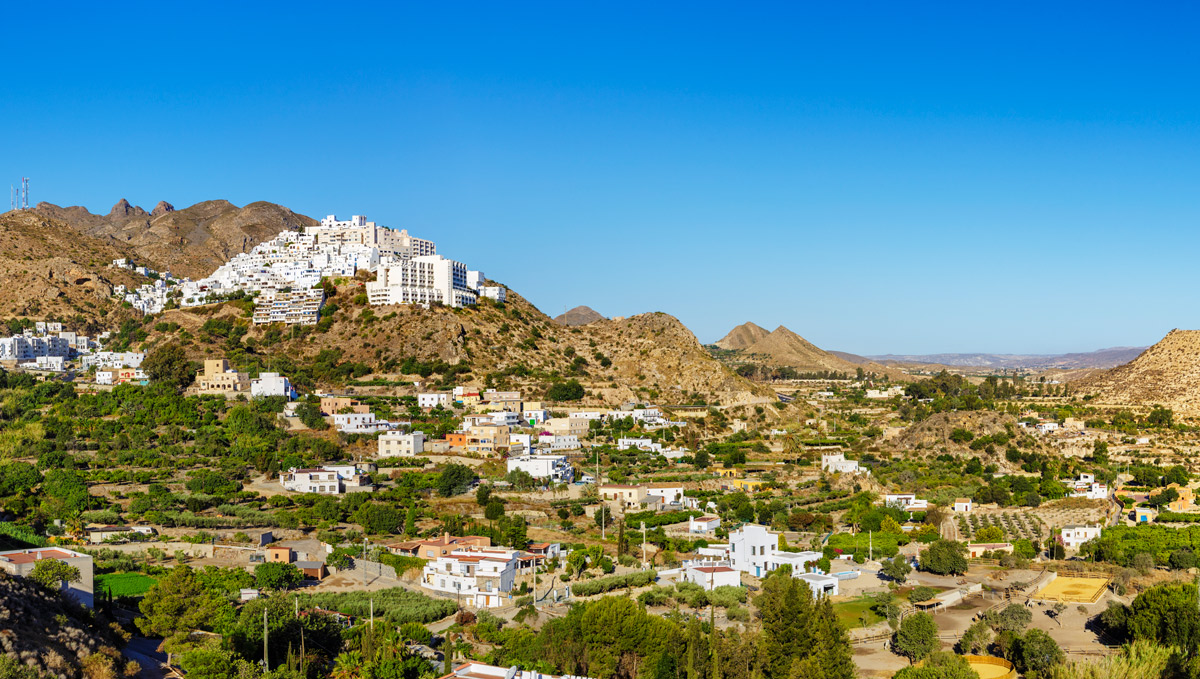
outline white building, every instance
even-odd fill
[[[1079,498],[1083,498],[1095,500],[1102,500],[1108,498],[1109,494],[1108,488],[1106,484],[1093,483],[1083,488],[1077,488],[1070,493],[1070,497]]]
[[[340,432],[350,434],[372,434],[393,429],[393,424],[386,420],[377,420],[374,413],[369,412],[365,413],[337,413],[332,416],[335,428]]]
[[[65,368],[65,359],[61,356],[38,356],[35,360],[34,364],[38,370],[42,370],[54,372],[62,372]]]
[[[860,467],[859,462],[852,460],[847,460],[842,452],[833,454],[822,454],[821,459],[821,469],[830,473],[869,474],[869,470]]]
[[[904,388],[900,386],[893,386],[885,390],[873,389],[867,389],[865,393],[865,398],[870,399],[886,399],[898,396],[903,396],[905,392]]]
[[[387,305],[418,304],[427,306],[434,303],[440,303],[450,307],[474,306],[477,298],[476,292],[468,286],[466,265],[439,255],[430,255],[401,260],[394,260],[379,266],[376,280],[365,285],[371,305]]]
[[[425,433],[419,430],[408,433],[393,430],[385,432],[378,437],[377,458],[400,456],[409,457],[424,453]]]
[[[768,565],[778,552],[779,536],[763,526],[755,524],[747,524],[729,534],[728,552],[730,563],[735,569],[761,578],[771,569]]]
[[[569,462],[567,456],[541,455],[525,455],[517,457],[510,457],[507,461],[507,471],[512,472],[518,470],[524,471],[534,478],[548,480],[554,483],[570,483],[574,481],[574,469]]]
[[[972,509],[972,500],[968,498],[956,498],[952,507],[954,512],[965,512],[969,513]]]
[[[698,517],[691,517],[689,520],[689,533],[696,534],[709,534],[715,532],[721,525],[720,516],[709,515]]]
[[[464,547],[427,563],[423,570],[421,586],[429,590],[455,596],[464,604],[479,608],[489,608],[498,607],[508,600],[516,579],[518,564],[518,551],[492,547]]]
[[[544,448],[548,448],[552,450],[574,450],[580,448],[577,435],[556,434],[550,434],[544,433],[539,435],[539,445]]]
[[[823,557],[821,553],[812,551],[790,552],[778,551],[767,561],[767,570],[774,570],[784,565],[790,566],[794,578],[807,571]]]
[[[1100,537],[1102,533],[1102,527],[1099,525],[1068,525],[1063,527],[1061,534],[1061,540],[1064,547],[1074,549],[1078,548],[1084,543]]]
[[[651,439],[647,438],[622,438],[618,440],[618,450],[627,450],[633,448],[644,451],[649,452],[661,453],[663,448],[661,444],[655,442]]]
[[[839,593],[839,579],[833,576],[814,573],[804,573],[793,577],[803,581],[809,586],[813,593],[814,597],[822,595],[829,596],[837,596]]]
[[[488,298],[500,303],[504,303],[506,300],[506,288],[499,286],[480,286],[479,291],[480,296]]]
[[[510,667],[502,667],[483,664],[472,660],[464,664],[456,666],[453,672],[443,676],[438,679],[590,679],[586,677],[567,675],[557,676],[545,674],[531,670],[523,670],[516,666]]]
[[[893,494],[887,494],[883,497],[885,506],[901,509],[905,511],[924,511],[928,509],[928,501],[923,499],[918,499],[914,493],[897,493]]]
[[[56,560],[77,568],[81,579],[77,582],[61,582],[59,588],[84,606],[92,608],[94,603],[93,592],[93,560],[90,555],[60,547],[45,547],[31,549],[0,552],[0,570],[14,577],[29,577],[40,560]]]
[[[447,393],[421,393],[417,395],[418,406],[423,409],[431,409],[441,405],[445,409],[450,406],[451,399],[451,395]]]
[[[278,373],[270,372],[264,372],[256,379],[251,379],[251,397],[259,397],[282,396],[290,400],[296,399],[297,394],[288,378]]]
[[[681,503],[684,497],[685,491],[683,486],[675,483],[651,483],[645,485],[647,498],[660,498],[660,501],[665,504],[676,503]]]
[[[92,367],[118,369],[124,367],[138,368],[146,356],[143,352],[121,352],[99,351],[83,355],[80,361],[81,366],[86,370]]]
[[[730,567],[719,565],[690,565],[683,568],[680,575],[680,580],[701,586],[707,591],[711,591],[717,587],[726,586],[741,586],[740,572]]]
[[[512,427],[524,425],[525,421],[522,417],[521,413],[506,411],[498,411],[491,414],[493,423],[499,425],[503,425]]]
[[[355,465],[328,465],[318,468],[299,469],[293,468],[280,474],[280,483],[284,490],[295,492],[334,495],[340,495],[347,492],[370,490],[371,484],[369,477]]]

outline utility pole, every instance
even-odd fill
[[[869,531],[869,555],[868,559],[869,561],[873,560],[873,531]]]
[[[263,662],[264,670],[269,670],[268,641],[268,611],[264,608],[263,615],[264,636],[263,649]]]
[[[370,599],[370,627],[373,632],[374,626],[374,612],[373,614],[374,609],[373,596]]]
[[[647,568],[646,551],[646,525],[643,520],[641,523],[642,539],[642,557],[643,569]]]

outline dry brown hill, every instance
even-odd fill
[[[369,307],[361,304],[359,281],[344,281],[329,302],[335,311],[332,324],[324,333],[316,328],[285,330],[249,325],[245,310],[233,304],[166,311],[154,325],[177,323],[179,328],[159,333],[149,326],[149,346],[168,339],[181,340],[191,357],[226,356],[243,367],[272,365],[287,371],[290,360],[300,365],[313,361],[322,350],[340,351],[340,361],[367,364],[376,378],[408,386],[421,377],[398,371],[406,359],[427,362],[441,361],[470,368],[470,375],[460,379],[467,383],[517,386],[535,399],[556,379],[578,379],[590,394],[587,402],[653,401],[663,404],[690,404],[698,400],[725,405],[774,402],[773,392],[740,377],[711,357],[686,327],[667,313],[648,313],[620,320],[601,320],[579,327],[565,327],[556,323],[512,290],[504,306],[482,301],[478,307],[459,309],[406,306]],[[246,335],[232,350],[222,331],[205,331],[205,321],[220,318],[246,328]]]
[[[1200,331],[1175,329],[1132,361],[1124,365],[1090,375],[1079,381],[1076,386],[1084,393],[1095,394],[1099,402],[1120,405],[1148,405],[1159,404],[1183,411],[1200,412]]]
[[[815,346],[802,337],[781,325],[771,332],[743,349],[744,353],[763,357],[771,363],[789,366],[803,372],[828,371],[844,372],[853,374],[859,366],[831,354]]]
[[[80,234],[59,221],[47,218],[33,210],[8,212],[0,215],[0,290],[0,319],[23,316],[36,320],[50,318],[69,319],[79,315],[93,321],[120,308],[112,296],[112,286],[116,284],[137,284],[146,280],[130,272],[110,269],[107,265],[114,259],[124,257],[126,253],[109,242]],[[110,326],[124,317],[118,313],[107,320]]]
[[[589,307],[585,306],[578,306],[567,311],[553,319],[557,324],[568,326],[575,326],[586,325],[593,322],[606,319],[605,317]]]
[[[135,258],[161,270],[169,269],[174,274],[197,278],[206,276],[235,254],[247,251],[256,244],[272,237],[281,231],[316,224],[315,220],[278,205],[266,202],[255,202],[240,208],[224,200],[205,201],[179,211],[164,201],[149,212],[122,199],[105,215],[94,215],[81,206],[61,207],[48,203],[39,203],[33,211],[61,222],[88,236],[106,240],[128,252]]]
[[[724,337],[716,342],[715,346],[725,350],[743,350],[770,334],[767,330],[751,322],[747,322],[734,328]]]

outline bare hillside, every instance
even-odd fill
[[[1175,329],[1132,361],[1107,371],[1095,373],[1079,381],[1077,385],[1081,392],[1095,394],[1099,402],[1120,405],[1145,405],[1160,404],[1179,410],[1200,413],[1200,331]]]
[[[743,350],[771,333],[752,322],[747,322],[734,328],[724,337],[716,342],[715,346],[725,350]]]
[[[0,285],[5,292],[0,297],[0,318],[23,316],[38,319],[54,317],[66,319],[81,315],[92,321],[117,309],[119,305],[111,297],[114,284],[135,284],[146,280],[129,272],[110,269],[107,265],[114,259],[126,256],[123,251],[107,241],[79,234],[63,223],[31,211],[9,211],[0,216]],[[119,319],[114,316],[108,320],[116,323]]]
[[[86,235],[107,241],[159,269],[194,278],[206,276],[236,253],[243,252],[285,230],[293,230],[318,223],[311,218],[297,214],[284,207],[269,202],[255,202],[240,208],[224,200],[205,201],[177,211],[168,203],[160,202],[150,213],[121,199],[107,215],[96,215],[79,206],[61,207],[48,203],[39,203],[33,211],[59,221]]]

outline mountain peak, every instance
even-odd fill
[[[151,212],[151,216],[155,217],[172,212],[175,210],[174,206],[165,201],[159,201],[158,203]]]
[[[116,218],[134,216],[143,216],[147,214],[142,208],[130,204],[126,199],[122,198],[114,205],[109,214],[109,218]]]
[[[724,337],[714,344],[718,347],[725,350],[739,350],[744,349],[770,334],[767,330],[752,322],[746,322],[734,328]]]
[[[606,319],[605,317],[589,307],[581,305],[567,311],[553,320],[561,325],[574,326],[585,325],[597,321]]]

